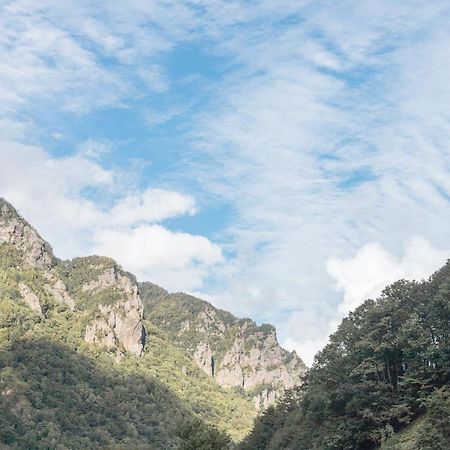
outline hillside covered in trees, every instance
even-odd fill
[[[136,279],[110,259],[96,256],[63,261],[55,257],[50,247],[29,224],[20,217],[11,205],[0,199],[0,449],[144,449],[148,450],[175,449],[225,449],[248,434],[257,411],[250,401],[235,391],[223,389],[202,371],[182,348],[173,344],[165,333],[146,318]]]
[[[449,448],[450,438],[450,261],[425,282],[399,281],[386,288],[378,299],[365,302],[345,318],[324,349],[316,355],[314,365],[307,373],[305,382],[301,387],[291,391],[274,407],[269,408],[256,423],[254,430],[241,446],[241,450],[301,450],[326,449],[343,450],[380,448],[395,450],[441,450]]]

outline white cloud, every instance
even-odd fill
[[[167,109],[169,110],[163,111],[147,109],[144,115],[146,123],[151,126],[159,125],[167,122],[183,114],[188,110],[189,106],[185,105],[178,105],[178,106]]]
[[[316,353],[326,345],[328,341],[328,337],[322,336],[316,339],[311,339],[303,336],[298,340],[291,335],[282,341],[281,343],[283,347],[290,351],[296,351],[296,352],[307,366],[308,367],[312,367]]]
[[[92,139],[88,139],[88,140],[81,143],[78,147],[78,155],[88,158],[95,159],[99,159],[103,156],[107,154],[111,151],[109,142],[104,141],[100,141]],[[59,139],[63,136],[56,134],[55,138]]]
[[[99,230],[94,237],[95,245],[94,252],[100,254],[106,254],[115,258],[142,280],[150,280],[171,290],[194,290],[202,287],[202,279],[208,275],[208,268],[223,261],[221,248],[204,237],[183,233],[170,231],[159,225],[147,225],[125,231],[111,230]]]
[[[288,315],[287,320],[283,323],[284,337],[281,344],[286,348],[291,351],[295,350],[303,360],[307,366],[311,366],[314,360],[314,356],[318,350],[322,348],[327,342],[328,338],[328,334],[323,332],[321,326],[318,326],[318,322],[326,320],[326,317],[321,316],[320,311],[307,308],[304,310],[294,311]]]
[[[190,196],[163,189],[152,188],[132,191],[125,195],[119,191],[128,187],[120,183],[121,173],[113,170],[106,170],[97,162],[90,159],[92,153],[83,148],[79,154],[59,159],[51,157],[43,149],[4,141],[0,148],[0,194],[15,205],[19,210],[53,245],[58,257],[71,257],[96,253],[113,257],[128,270],[132,271],[143,280],[148,280],[159,283],[170,289],[189,290],[201,288],[211,268],[223,260],[220,247],[202,236],[173,232],[158,223],[166,219],[182,215],[194,215],[197,209],[195,200]],[[93,199],[85,196],[84,191],[88,188],[100,190],[102,194]],[[98,201],[103,195],[105,202]]]
[[[145,191],[129,195],[123,198],[110,210],[105,218],[105,224],[110,224],[114,226],[126,226],[135,225],[144,222],[159,222],[168,218],[186,214],[193,215],[196,213],[195,199],[190,196],[162,189],[149,188]]]
[[[142,68],[139,72],[140,78],[146,82],[150,89],[160,93],[168,90],[170,85],[169,77],[165,74],[161,66],[153,64],[147,67]]]
[[[99,108],[124,107],[126,102],[141,96],[145,93],[166,91],[171,83],[163,67],[155,61],[157,56],[170,50],[178,41],[192,39],[194,28],[199,22],[195,16],[193,7],[189,3],[177,2],[168,7],[164,1],[142,1],[97,3],[87,0],[69,0],[62,2],[47,0],[36,2],[25,0],[7,1],[0,4],[0,28],[2,32],[0,43],[0,113],[12,114],[27,109],[52,108],[80,114]]]
[[[450,249],[444,250],[435,248],[425,239],[418,237],[412,237],[405,245],[404,254],[400,258],[388,251],[380,243],[370,243],[359,249],[355,256],[347,259],[332,257],[327,262],[327,272],[336,282],[337,289],[344,294],[338,309],[339,316],[343,316],[358,306],[365,300],[369,298],[376,298],[386,286],[399,279],[420,280],[428,278],[434,271],[445,263],[450,254]]]
[[[380,243],[375,242],[364,245],[353,256],[346,258],[330,257],[326,264],[328,274],[335,282],[335,289],[342,295],[342,299],[335,309],[324,315],[321,308],[308,308],[290,313],[287,320],[283,322],[284,335],[283,344],[286,348],[297,351],[308,365],[312,365],[316,353],[327,343],[329,335],[336,331],[343,317],[370,298],[374,299],[378,297],[386,286],[400,279],[415,280],[419,281],[428,278],[434,271],[445,263],[450,254],[450,248],[446,250],[435,248],[426,239],[416,236],[410,238],[405,244],[402,255],[398,256],[384,248]]]
[[[362,247],[368,242],[379,242],[380,251],[371,274],[361,273],[363,280],[385,270],[377,265],[401,261],[404,270],[409,263],[418,270],[394,271],[396,276],[428,275],[438,268],[450,238],[450,211],[448,207],[450,195],[450,138],[448,84],[450,69],[446,55],[450,38],[446,24],[450,15],[448,4],[438,1],[426,5],[419,2],[405,2],[398,4],[347,1],[324,5],[320,2],[297,5],[298,22],[291,15],[289,25],[276,27],[276,13],[270,21],[249,22],[244,33],[233,33],[225,42],[226,51],[242,64],[241,69],[216,90],[217,101],[201,116],[195,135],[199,150],[209,159],[197,170],[210,189],[234,206],[237,218],[225,235],[228,247],[235,256],[226,269],[221,268],[215,302],[240,314],[251,314],[261,321],[271,321],[278,325],[282,341],[310,355],[317,350],[336,320],[357,301],[349,300],[337,313],[340,297],[332,288],[325,264],[334,255],[345,255]],[[408,254],[402,259],[399,243],[414,235],[423,236],[438,256],[420,264]],[[426,256],[426,245],[415,240],[409,245]],[[354,278],[356,295],[365,293],[358,280]],[[314,331],[305,325],[302,315],[315,325]],[[379,286],[386,280],[379,276]]]

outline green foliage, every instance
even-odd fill
[[[3,347],[0,356],[1,379],[0,390],[3,394],[0,398],[0,441],[12,448],[37,449],[56,448],[58,444],[63,448],[109,448],[117,443],[127,444],[129,449],[146,443],[152,448],[176,448],[180,441],[173,437],[178,427],[190,414],[169,391],[156,380],[137,376],[126,376],[117,368],[108,367],[107,363],[84,356],[66,346],[47,340],[26,340],[16,341]]]
[[[96,309],[97,305],[101,304],[106,305],[116,303],[121,297],[121,293],[116,291],[112,288],[104,289],[98,292],[84,292],[83,287],[89,283],[98,279],[98,277],[108,269],[113,269],[119,272],[123,272],[114,260],[105,257],[95,256],[75,258],[73,260],[59,261],[56,267],[57,272],[65,284],[69,293],[76,302],[79,309],[88,310]]]
[[[427,420],[419,437],[417,443],[417,448],[420,450],[438,450],[446,448],[450,442],[450,388],[448,387],[437,390],[427,401]]]
[[[114,352],[86,343],[83,338],[86,323],[100,313],[96,305],[115,302],[118,294],[110,288],[89,295],[82,292],[82,286],[95,279],[108,267],[121,271],[112,260],[100,257],[78,258],[73,261],[58,262],[56,270],[68,285],[70,292],[77,303],[77,309],[72,312],[55,301],[45,290],[46,279],[43,272],[23,266],[23,255],[10,244],[0,244],[0,448],[19,449],[168,449],[189,448],[190,437],[185,443],[182,436],[187,424],[196,423],[197,442],[221,443],[229,441],[228,432],[234,440],[242,439],[248,432],[256,413],[251,403],[234,393],[224,391],[205,375],[181,349],[171,344],[165,334],[150,322],[145,322],[149,335],[145,355],[140,359],[126,353],[119,363],[114,362]],[[32,311],[21,297],[18,287],[21,281],[37,294],[45,310],[45,317],[40,317]]]
[[[428,410],[426,424],[415,448],[431,449],[444,448],[449,441],[450,426],[448,389],[440,389],[450,384],[450,262],[424,283],[400,281],[386,288],[379,299],[367,301],[343,320],[337,332],[330,337],[330,342],[316,357],[314,365],[308,373],[293,408],[281,406],[268,410],[257,422],[253,432],[243,443],[243,449],[359,449],[369,449],[388,441],[393,433],[400,430]]]
[[[11,448],[55,448],[54,444],[70,444],[67,448],[130,448],[176,448],[183,443],[178,435],[188,421],[197,420],[198,434],[224,437],[227,429],[234,439],[240,439],[249,431],[255,412],[251,404],[232,392],[225,392],[204,375],[181,350],[167,343],[164,334],[148,322],[149,343],[143,358],[139,359],[127,354],[119,364],[115,364],[108,353],[78,340],[77,322],[66,314],[54,313],[44,321],[39,321],[26,305],[2,300],[0,304],[0,391],[6,394],[0,396],[0,441]],[[67,322],[76,327],[67,330]]]
[[[206,330],[202,317],[207,306],[212,307],[206,302],[197,298],[181,293],[171,294],[164,294],[159,291],[155,291],[145,283],[140,286],[145,308],[146,317],[159,327],[165,331],[171,340],[192,355],[199,344],[206,341],[210,344],[216,363],[220,363],[224,354],[232,345],[239,330],[239,321],[232,314],[215,308],[217,321],[211,321]],[[219,328],[218,323],[223,323],[227,329]],[[186,323],[186,328],[182,334],[180,330]]]
[[[199,420],[191,420],[182,426],[177,435],[181,438],[182,442],[180,446],[180,450],[225,450],[231,448],[231,441],[229,436],[213,427],[209,427],[205,428]]]
[[[145,371],[151,374],[166,385],[193,411],[206,423],[226,432],[236,441],[240,440],[249,432],[256,413],[251,401],[244,398],[238,393],[232,390],[223,390],[201,371],[195,363],[183,352],[181,348],[170,343],[165,334],[150,322],[146,320],[146,326],[148,333],[148,343],[146,347],[143,364]]]

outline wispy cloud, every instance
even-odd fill
[[[436,256],[429,265],[408,256],[410,270],[394,272],[402,276],[426,276],[448,246],[450,215],[450,109],[449,6],[447,1],[315,1],[265,0],[250,2],[240,0],[95,2],[91,1],[18,0],[3,2],[0,8],[0,120],[3,143],[0,152],[0,192],[18,204],[65,253],[83,253],[86,249],[110,252],[125,261],[142,276],[159,279],[180,289],[204,291],[223,307],[278,324],[283,341],[309,357],[324,343],[331,324],[342,314],[342,301],[349,289],[336,270],[331,275],[342,282],[337,291],[326,264],[356,260],[376,243],[378,252],[371,252],[379,267],[393,261],[401,267],[404,248],[423,250],[428,245]],[[162,124],[171,132],[180,132],[180,161],[169,166],[159,179],[172,180],[177,189],[148,182],[138,187],[137,176],[110,164],[102,164],[115,152],[108,135],[89,139],[57,158],[42,146],[38,118],[51,111],[69,121],[92,111],[138,110],[140,132]],[[194,214],[198,208],[193,196],[229,207],[232,218],[216,235],[221,247],[203,237],[162,228],[161,221],[169,217]],[[198,76],[198,66],[181,75],[174,74],[170,58],[191,45],[201,48],[217,74],[188,86],[182,83]],[[180,269],[176,255],[167,263],[155,242],[173,250],[181,247],[178,261],[185,261]],[[354,295],[363,296],[388,279],[368,276],[365,290]],[[112,243],[118,241],[122,248],[135,244],[133,260]],[[183,116],[183,127],[169,128],[173,118]],[[424,237],[423,246],[412,245],[414,235]],[[185,86],[187,95],[180,99],[178,90]],[[202,104],[197,103],[199,84],[202,90]]]
[[[447,54],[450,36],[446,25],[450,12],[444,2],[406,2],[394,5],[390,2],[338,2],[301,5],[296,16],[285,16],[286,24],[277,29],[273,19],[232,37],[226,48],[245,65],[229,82],[218,89],[218,100],[203,118],[195,136],[197,147],[210,159],[201,173],[206,183],[235,206],[239,218],[228,232],[229,244],[236,255],[217,292],[224,305],[249,314],[258,311],[261,320],[276,320],[287,343],[292,342],[294,326],[284,327],[288,310],[288,323],[297,323],[296,341],[299,349],[310,354],[321,346],[329,330],[328,323],[339,316],[338,301],[326,272],[326,262],[331,256],[347,257],[369,242],[377,241],[395,255],[412,235],[422,235],[439,248],[448,248],[450,157],[449,91],[446,86],[450,71]],[[408,275],[426,277],[433,268],[418,264]],[[298,317],[305,317],[316,324],[316,332],[312,335]]]

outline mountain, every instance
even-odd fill
[[[201,449],[206,450],[225,449],[243,438],[250,430],[258,408],[270,403],[286,389],[299,384],[305,367],[297,356],[282,349],[277,342],[274,328],[268,325],[258,326],[248,319],[241,320],[198,299],[182,294],[171,294],[149,282],[139,285],[133,275],[125,271],[111,258],[92,256],[63,261],[55,256],[50,246],[29,223],[25,221],[9,203],[0,198],[0,448],[17,449]],[[186,314],[180,314],[178,308],[184,308]]]
[[[257,421],[252,432],[240,446],[241,450],[260,450],[371,449],[379,447],[386,450],[440,450],[449,448],[450,436],[450,261],[426,281],[416,282],[401,280],[386,288],[378,299],[365,302],[345,318],[324,349],[316,355],[314,365],[307,373],[302,386],[289,392],[275,407],[269,407]]]
[[[146,282],[139,285],[148,319],[166,333],[174,344],[184,349],[205,373],[224,388],[232,388],[250,398],[258,409],[264,409],[275,402],[285,391],[301,384],[306,369],[305,365],[295,352],[289,352],[280,347],[277,340],[275,328],[267,324],[257,326],[251,319],[239,319],[228,312],[215,308],[209,302],[181,293],[170,294],[154,284]]]

